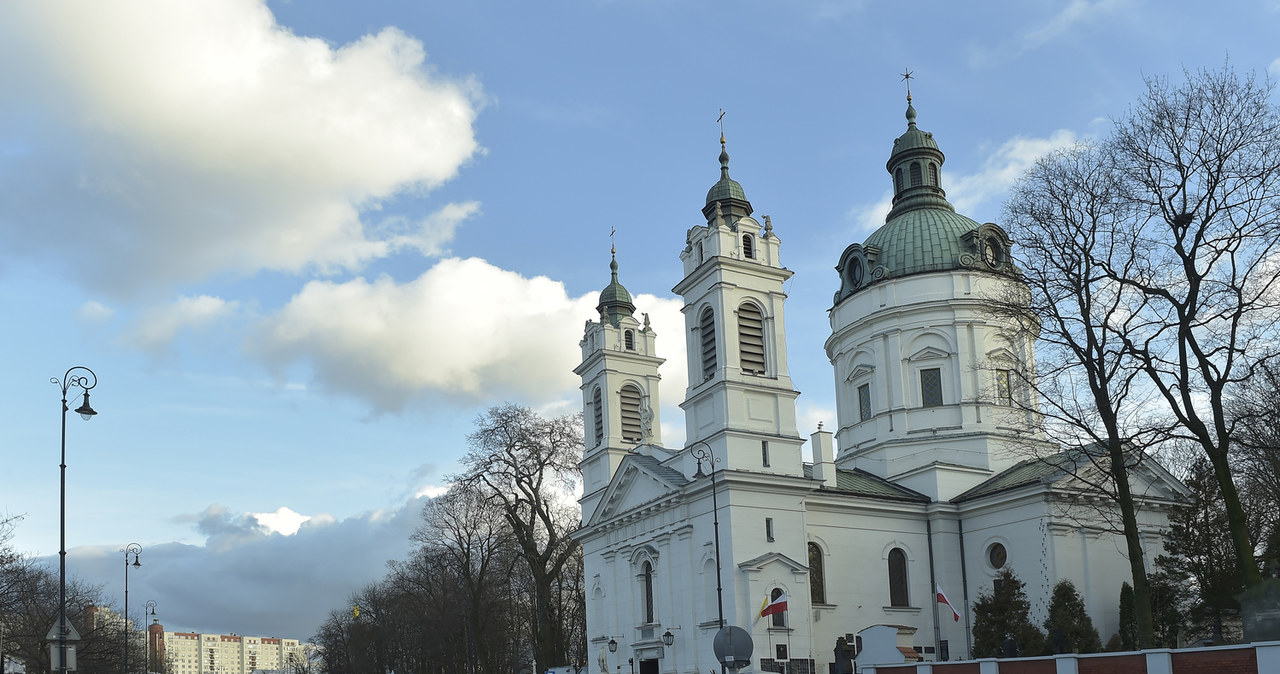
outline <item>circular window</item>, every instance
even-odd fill
[[[854,286],[861,286],[864,278],[864,268],[861,259],[855,257],[850,262],[850,277]]]
[[[988,266],[995,267],[999,266],[1003,260],[1003,252],[999,241],[994,237],[989,237],[986,241],[983,250],[984,260]]]
[[[991,566],[996,569],[1002,568],[1007,563],[1007,549],[1000,543],[993,543],[988,550],[988,560]]]

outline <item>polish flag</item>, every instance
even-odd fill
[[[958,622],[960,619],[960,615],[948,599],[940,586],[941,585],[936,585],[936,589],[937,601],[948,606],[948,608],[952,610],[954,621]]]
[[[781,613],[787,611],[787,594],[783,593],[778,597],[770,602],[767,598],[762,606],[757,619],[770,615]]]

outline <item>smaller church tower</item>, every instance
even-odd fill
[[[637,320],[631,295],[618,280],[618,265],[614,248],[610,265],[611,281],[600,294],[598,306],[599,322],[587,321],[581,343],[582,362],[574,371],[582,380],[585,437],[584,454],[580,466],[584,481],[583,512],[591,512],[624,456],[640,444],[662,445],[659,418],[659,366],[665,361],[655,355],[655,333],[650,326],[647,314],[642,314],[643,322]]]
[[[800,447],[803,442],[797,432],[795,414],[796,392],[788,373],[784,318],[784,283],[794,273],[781,265],[779,255],[780,242],[767,215],[763,226],[751,216],[753,210],[740,184],[729,176],[729,157],[721,134],[720,179],[710,188],[702,211],[707,223],[689,229],[681,256],[685,277],[672,290],[684,297],[689,384],[683,404],[689,445],[705,441],[719,457],[728,457],[726,468],[801,475]]]

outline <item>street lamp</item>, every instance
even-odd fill
[[[719,534],[718,507],[715,477],[715,466],[720,460],[713,455],[709,443],[701,440],[695,442],[690,449],[691,453],[697,461],[697,469],[694,478],[707,476],[703,471],[702,463],[704,459],[709,463],[710,471],[713,512],[714,549],[717,572],[716,587],[717,595],[719,627],[725,629],[725,624],[723,608],[723,593],[721,579],[720,539]],[[726,672],[726,667],[722,662],[722,674]]]
[[[157,604],[155,600],[148,600],[144,606],[145,644],[145,665],[144,672],[148,674],[151,672],[151,633],[150,626],[154,620]]]
[[[131,543],[119,551],[124,554],[125,571],[124,596],[124,673],[129,674],[129,640],[131,631],[129,622],[128,599],[128,583],[130,567],[140,568],[140,554],[143,547],[136,543]],[[131,565],[128,557],[133,554],[133,560]]]
[[[67,398],[68,391],[73,385],[83,390],[83,403],[75,410],[86,422],[98,413],[90,406],[89,391],[97,385],[96,373],[84,366],[75,366],[66,371],[62,379],[51,378],[50,382],[62,389],[61,407],[62,413],[61,434],[60,489],[60,581],[59,622],[56,628],[58,636],[58,671],[65,674],[68,668],[67,655],[67,638],[69,630],[66,614],[66,470],[66,417],[69,410]]]

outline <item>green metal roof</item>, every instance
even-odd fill
[[[840,491],[859,496],[904,501],[912,501],[926,503],[930,501],[930,497],[859,469],[836,469],[836,482],[834,490]],[[805,477],[813,479],[812,464],[804,464],[803,468]],[[825,489],[834,489],[828,485]]]
[[[952,499],[953,503],[979,498],[1023,486],[1050,483],[1089,460],[1089,452],[1101,451],[1095,446],[1068,450],[1049,456],[1025,460],[1007,469]]]
[[[618,280],[616,256],[610,262],[611,276],[611,281],[600,293],[597,311],[613,325],[617,326],[619,317],[623,315],[634,316],[635,306],[631,295]]]
[[[745,192],[739,183],[729,177],[729,157],[722,138],[722,151],[719,157],[721,168],[721,176],[718,182],[711,187],[706,197],[706,205],[710,206],[717,201],[732,199],[746,201]]]
[[[874,247],[879,248],[879,255],[874,264],[885,266],[885,278],[904,276],[917,273],[954,269],[960,267],[959,257],[966,249],[962,236],[980,226],[976,221],[947,209],[926,207],[910,210],[891,219],[869,236],[863,244],[863,248]]]

